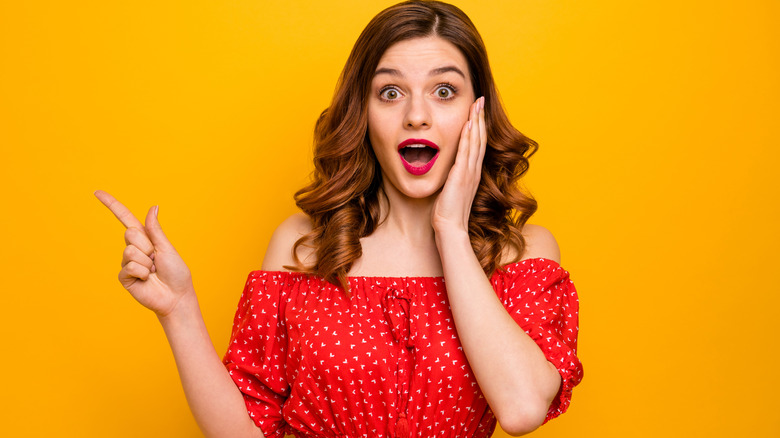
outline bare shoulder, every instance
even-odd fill
[[[270,240],[262,265],[262,269],[268,271],[283,271],[287,270],[284,266],[296,265],[292,253],[292,249],[296,241],[312,230],[312,225],[308,216],[301,212],[299,212],[290,216],[279,225],[274,232]],[[298,256],[301,261],[309,264],[314,253],[310,248],[304,247],[299,247],[298,252]]]
[[[540,225],[526,224],[521,231],[526,243],[526,247],[521,259],[542,258],[553,260],[560,264],[560,250],[557,242],[552,233],[546,228]]]

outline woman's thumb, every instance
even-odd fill
[[[162,229],[157,217],[159,209],[159,206],[152,206],[148,212],[145,221],[145,229],[152,243],[156,248],[163,249],[173,248]]]

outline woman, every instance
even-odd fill
[[[315,130],[315,171],[312,183],[295,195],[302,212],[283,222],[273,234],[261,270],[250,273],[235,318],[229,349],[222,362],[213,348],[201,316],[189,271],[162,231],[153,206],[143,225],[123,206],[104,191],[95,193],[127,227],[121,282],[139,302],[156,312],[170,343],[192,412],[206,436],[360,436],[383,437],[426,436],[491,436],[497,422],[511,435],[525,434],[567,409],[572,389],[582,379],[582,367],[576,356],[578,296],[566,272],[560,267],[557,243],[545,228],[525,224],[537,205],[515,187],[537,145],[510,125],[500,105],[481,38],[467,16],[449,4],[416,1],[392,6],[375,17],[361,34],[347,62],[331,106],[322,113]]]

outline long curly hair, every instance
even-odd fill
[[[313,229],[295,243],[292,252],[296,265],[286,268],[316,274],[348,291],[347,274],[353,263],[363,255],[359,238],[370,235],[380,223],[379,192],[382,185],[382,174],[368,137],[368,99],[374,72],[384,52],[392,45],[403,40],[432,36],[443,38],[458,48],[467,60],[475,96],[485,96],[485,117],[487,132],[487,145],[480,182],[472,206],[468,229],[471,245],[486,274],[491,275],[500,265],[504,248],[508,246],[515,248],[516,260],[524,253],[525,242],[520,230],[537,208],[536,200],[520,191],[517,182],[529,167],[528,159],[539,148],[534,141],[526,137],[511,125],[500,102],[482,39],[468,16],[455,6],[436,1],[408,1],[387,8],[372,19],[357,40],[342,72],[331,105],[321,113],[315,126],[314,139],[314,168],[311,183],[295,194],[296,205],[311,218]],[[316,259],[311,265],[304,265],[296,254],[301,245],[315,249]]]

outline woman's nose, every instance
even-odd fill
[[[430,110],[427,103],[423,97],[413,97],[407,100],[407,107],[404,122],[405,127],[414,129],[431,127],[431,117]]]

